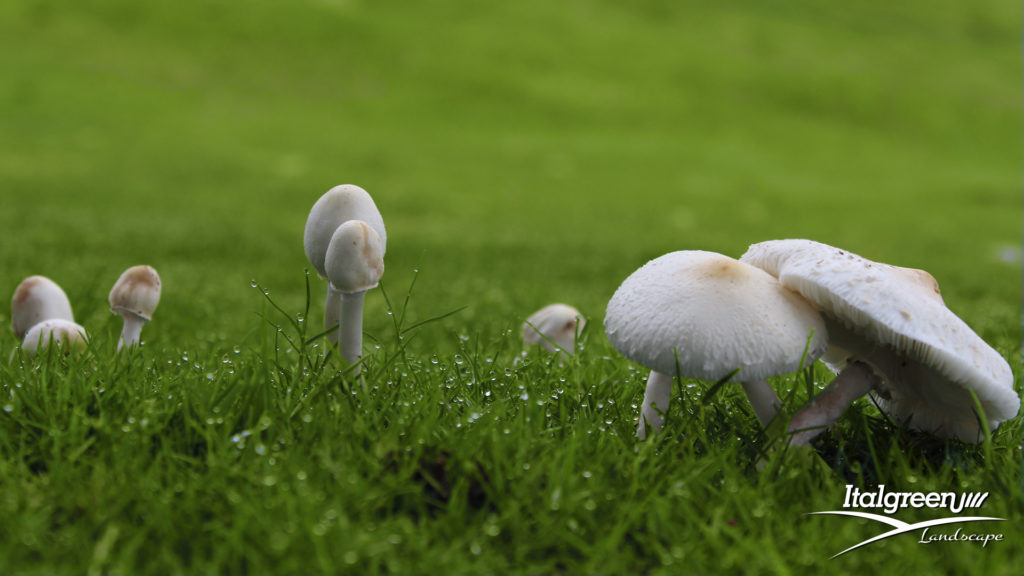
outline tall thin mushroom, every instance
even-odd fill
[[[627,278],[609,301],[605,322],[606,332],[613,346],[626,357],[651,369],[645,392],[637,434],[641,439],[646,437],[648,424],[656,431],[660,429],[669,406],[673,375],[718,381],[739,369],[738,378],[760,422],[766,426],[775,416],[781,403],[765,379],[772,376],[793,372],[813,362],[826,349],[827,333],[821,317],[808,303],[763,271],[723,255],[705,251],[680,251],[667,254],[650,261]]]
[[[761,268],[779,279],[782,285],[799,293],[821,311],[833,342],[824,359],[839,371],[837,378],[790,420],[791,444],[804,445],[834,422],[851,402],[869,392],[883,411],[911,428],[950,438],[977,443],[983,436],[980,414],[976,414],[972,394],[978,398],[990,431],[1017,414],[1021,402],[1013,388],[1013,374],[1006,360],[945,306],[936,280],[927,272],[879,263],[831,246],[809,240],[774,240],[752,245],[740,260]]]
[[[364,189],[352,184],[346,184],[333,187],[321,196],[314,204],[307,219],[304,232],[304,249],[308,259],[321,278],[327,278],[325,259],[333,235],[339,226],[349,220],[361,220],[374,229],[379,237],[382,251],[386,251],[387,235],[383,220],[372,198]],[[325,331],[333,328],[338,322],[343,296],[329,283],[326,291],[324,323]],[[329,340],[336,343],[339,338],[338,332],[333,332],[328,335]]]
[[[340,334],[338,342],[341,356],[350,363],[358,361],[362,353],[362,311],[365,292],[377,286],[384,270],[384,252],[382,240],[372,226],[360,220],[349,220],[339,226],[333,234],[325,255],[326,272],[332,286],[342,296],[339,311]],[[359,365],[354,370],[358,375]]]
[[[146,265],[137,265],[129,268],[122,273],[110,291],[108,298],[111,312],[123,318],[122,332],[118,344],[118,349],[135,346],[139,344],[143,326],[150,321],[160,299],[161,291],[161,279],[155,269]]]

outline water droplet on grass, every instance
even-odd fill
[[[9,413],[11,413],[13,410],[13,405],[10,404],[6,404],[3,409],[4,409],[4,412]]]

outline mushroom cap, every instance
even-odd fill
[[[649,262],[629,276],[616,291],[608,304],[605,322],[606,332],[613,346],[627,358],[663,374],[675,375],[678,360],[679,375],[707,380],[719,380],[740,368],[735,380],[750,381],[795,371],[811,363],[823,353],[827,345],[827,332],[822,318],[808,303],[763,271],[723,255],[705,251],[680,251],[664,255]]]
[[[313,206],[307,219],[304,232],[304,245],[306,256],[322,278],[327,278],[325,259],[333,234],[340,225],[349,220],[361,220],[373,228],[378,235],[382,251],[386,250],[386,231],[382,217],[370,195],[357,185],[345,184],[330,189],[319,198]]]
[[[1013,387],[1013,375],[1008,362],[944,304],[936,281],[928,272],[878,263],[832,246],[808,240],[775,240],[752,245],[740,260],[759,267],[779,278],[782,285],[799,293],[822,311],[828,321],[835,345],[846,355],[870,364],[883,383],[873,394],[880,407],[896,419],[920,430],[969,441],[981,439],[970,391],[978,396],[991,428],[1016,415],[1021,402]],[[833,362],[839,356],[830,352]]]
[[[27,278],[18,285],[12,297],[12,328],[17,338],[22,339],[32,326],[44,320],[53,319],[74,320],[70,302],[64,291],[55,282],[44,276],[35,275]]]
[[[585,320],[577,309],[567,304],[556,303],[546,306],[529,317],[522,327],[523,339],[526,344],[540,344],[547,350],[554,353],[557,349],[550,343],[553,342],[571,355],[574,350],[576,333],[585,326]]]
[[[61,319],[48,319],[34,325],[27,331],[21,348],[29,355],[34,355],[37,351],[46,349],[51,343],[55,343],[64,349],[66,353],[84,348],[87,338],[85,329],[72,321]]]
[[[109,303],[112,312],[119,315],[131,314],[148,322],[152,319],[152,315],[159,302],[161,290],[161,280],[155,269],[146,265],[137,265],[124,271],[113,286],[109,295]]]
[[[384,250],[381,238],[370,224],[360,220],[349,220],[337,227],[332,236],[325,255],[326,271],[332,287],[344,293],[362,292],[376,287],[384,271]]]

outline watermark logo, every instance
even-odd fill
[[[888,525],[893,529],[853,545],[831,557],[835,558],[866,545],[898,535],[922,530],[918,544],[929,544],[939,542],[966,542],[979,544],[984,547],[991,542],[1003,541],[1003,534],[966,532],[961,526],[953,533],[928,533],[937,527],[955,524],[1006,520],[1002,518],[979,516],[954,516],[910,524],[882,514],[851,510],[850,509],[879,509],[886,514],[893,514],[903,509],[914,508],[944,509],[953,514],[960,514],[967,510],[980,509],[989,496],[988,492],[955,493],[951,492],[889,492],[880,484],[876,490],[863,492],[855,486],[847,485],[843,506],[844,510],[815,512],[809,513],[813,515],[833,515],[854,517],[876,521]]]

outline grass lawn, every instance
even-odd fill
[[[84,355],[24,358],[11,331],[0,330],[0,573],[288,573],[815,574],[827,572],[1016,574],[1024,561],[1024,496],[1019,417],[978,446],[937,440],[889,425],[867,399],[855,404],[811,454],[789,451],[761,431],[739,387],[680,381],[664,434],[640,443],[632,436],[647,373],[611,348],[602,329],[605,305],[621,281],[647,260],[674,250],[703,249],[739,257],[750,243],[776,238],[814,238],[890,264],[926,269],[938,279],[947,305],[1010,362],[1020,391],[1021,207],[1020,6],[1012,2],[871,2],[856,4],[667,1],[373,2],[350,0],[133,2],[126,0],[13,0],[0,5],[0,292],[10,294],[25,276],[42,273],[62,285],[92,340]],[[373,195],[388,228],[383,285],[365,296],[366,367],[359,378],[319,339],[325,281],[307,275],[301,235],[310,206],[324,191],[339,183],[358,183]],[[1002,533],[999,543],[920,542],[920,531],[890,538],[830,560],[831,556],[887,529],[867,520],[807,514],[841,507],[847,485],[911,492],[989,492],[980,514],[1007,520],[961,525],[965,533]],[[107,311],[106,295],[123,268],[151,263],[163,278],[163,300],[127,362],[114,353],[121,320]],[[578,353],[568,364],[522,346],[519,326],[532,311],[557,300],[572,303],[588,318]],[[820,366],[772,381],[793,410],[833,377]],[[942,517],[943,511],[919,509],[896,514],[907,523]]]

